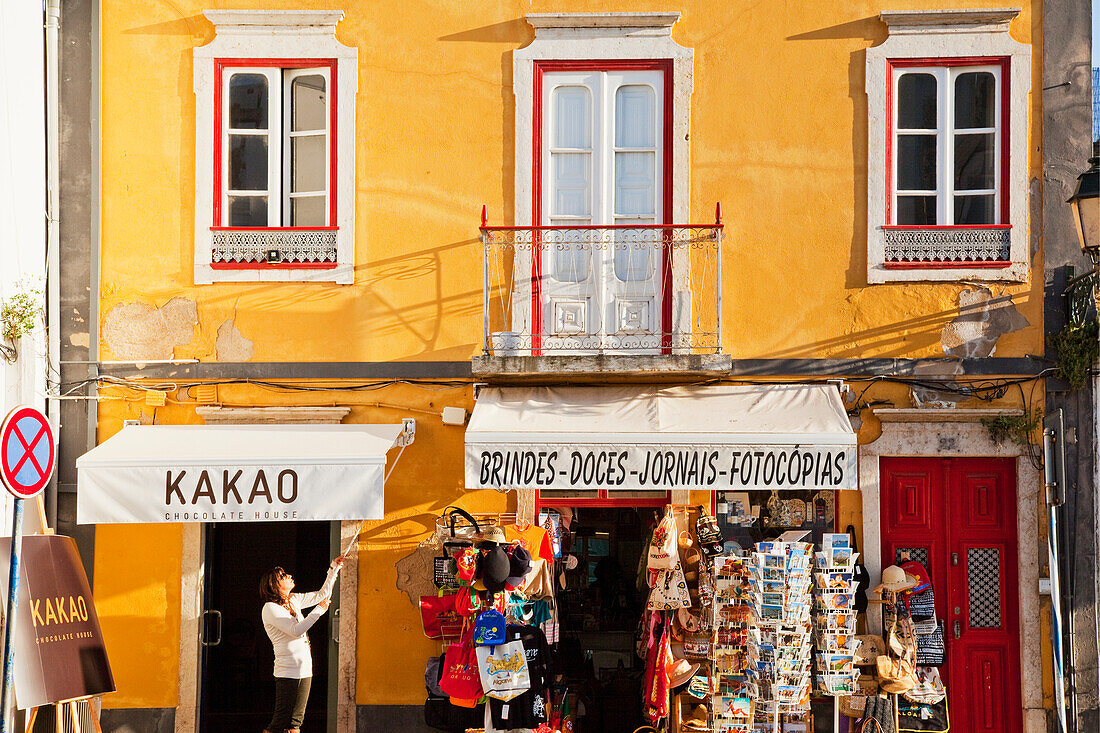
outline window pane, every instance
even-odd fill
[[[616,126],[615,143],[617,147],[655,147],[655,94],[650,86],[633,85],[620,87],[616,92],[615,107],[615,122]]]
[[[901,76],[898,83],[898,129],[937,129],[937,81],[934,75],[923,73],[908,73]]]
[[[975,134],[955,135],[955,190],[991,189],[995,187],[995,133]]]
[[[659,247],[661,232],[653,229],[630,229],[626,230],[617,230],[614,239],[614,271],[617,278],[623,282],[648,280],[652,274],[655,250]],[[651,219],[645,220],[617,221],[618,224],[638,224],[647,225],[656,223]]]
[[[653,216],[655,204],[655,186],[654,175],[655,153],[626,153],[620,152],[615,154],[615,214],[629,216]]]
[[[230,76],[229,91],[229,128],[234,129],[268,129],[268,87],[267,78],[260,74],[234,74]]]
[[[954,202],[954,223],[958,225],[968,225],[995,224],[995,195],[979,195],[977,196],[956,196]]]
[[[989,72],[971,72],[960,74],[955,81],[955,128],[995,127],[996,93],[996,84],[994,75]]]
[[[326,99],[325,80],[323,76],[319,75],[298,76],[294,79],[291,86],[292,103],[292,131],[322,130],[326,129]]]
[[[326,170],[325,137],[321,135],[309,135],[291,138],[292,154],[292,192],[305,192],[326,190]]]
[[[897,190],[933,190],[937,189],[936,161],[937,137],[933,135],[898,135],[897,166]]]
[[[591,147],[591,95],[587,87],[571,86],[563,86],[553,89],[553,147],[586,149]]]
[[[291,199],[291,221],[290,226],[301,227],[319,227],[328,226],[328,213],[325,196],[312,196],[308,197],[299,197]]]
[[[553,215],[572,216],[590,216],[590,153],[553,153],[552,158],[553,189],[552,210]]]
[[[936,205],[937,201],[935,196],[897,196],[897,202],[896,225],[937,225]]]
[[[229,189],[234,190],[268,190],[268,141],[266,135],[229,135],[230,152],[229,157]]]
[[[228,200],[228,226],[239,227],[264,227],[268,226],[267,213],[267,196],[231,196]]]
[[[589,278],[591,245],[586,240],[592,232],[584,230],[561,230],[548,232],[546,246],[552,250],[552,274],[555,279],[562,282],[582,282]],[[566,220],[568,221],[551,221],[552,226],[556,224],[573,226],[590,224],[588,221]]]

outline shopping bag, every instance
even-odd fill
[[[692,604],[684,573],[678,561],[675,566],[670,570],[661,571],[654,586],[651,591],[647,605],[648,610],[675,610],[681,608],[690,608]]]
[[[461,631],[462,619],[456,609],[456,595],[452,594],[445,595],[421,596],[419,604],[424,632],[429,639],[436,640],[452,639],[457,637]]]
[[[670,510],[654,530],[650,546],[648,551],[647,566],[648,570],[670,570],[678,564],[679,558],[676,540],[677,534],[674,518]]]
[[[505,701],[511,700],[530,689],[531,683],[525,652],[521,641],[513,641],[495,646],[478,646],[475,651],[481,685],[485,695]]]
[[[447,649],[444,659],[444,668],[439,687],[450,697],[464,699],[476,699],[481,697],[483,693],[481,679],[478,670],[478,664],[473,646],[459,643],[450,645]]]

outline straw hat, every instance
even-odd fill
[[[688,683],[701,667],[700,663],[692,663],[683,658],[677,658],[672,666],[669,670],[669,689],[679,687]]]
[[[709,729],[709,712],[707,707],[703,704],[697,704],[694,708],[690,716],[682,720],[681,724],[683,728],[702,731]]]
[[[892,565],[882,570],[882,575],[881,584],[871,592],[880,593],[884,590],[895,592],[903,591],[912,588],[917,587],[920,583],[919,579],[911,575],[897,565]]]

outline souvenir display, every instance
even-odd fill
[[[814,682],[816,691],[820,694],[834,697],[854,694],[857,674],[853,660],[858,643],[855,637],[855,625],[856,621],[855,598],[857,583],[854,578],[854,570],[858,554],[851,549],[849,534],[825,534],[822,539],[822,550],[816,554],[814,575],[815,579],[814,639],[816,653]]]
[[[776,540],[757,543],[749,559],[749,602],[755,621],[748,634],[748,688],[751,696],[756,698],[758,714],[777,721],[781,713],[807,710],[809,706],[811,670],[812,600],[811,596],[813,544],[794,539],[791,532]]]

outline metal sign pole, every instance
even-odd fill
[[[15,653],[13,632],[16,616],[20,568],[20,553],[23,513],[23,499],[15,498],[14,503],[9,585],[4,630],[4,659],[2,693],[0,697],[2,708],[2,716],[0,716],[0,733],[8,733],[14,729],[9,724],[14,683],[13,678]]]

